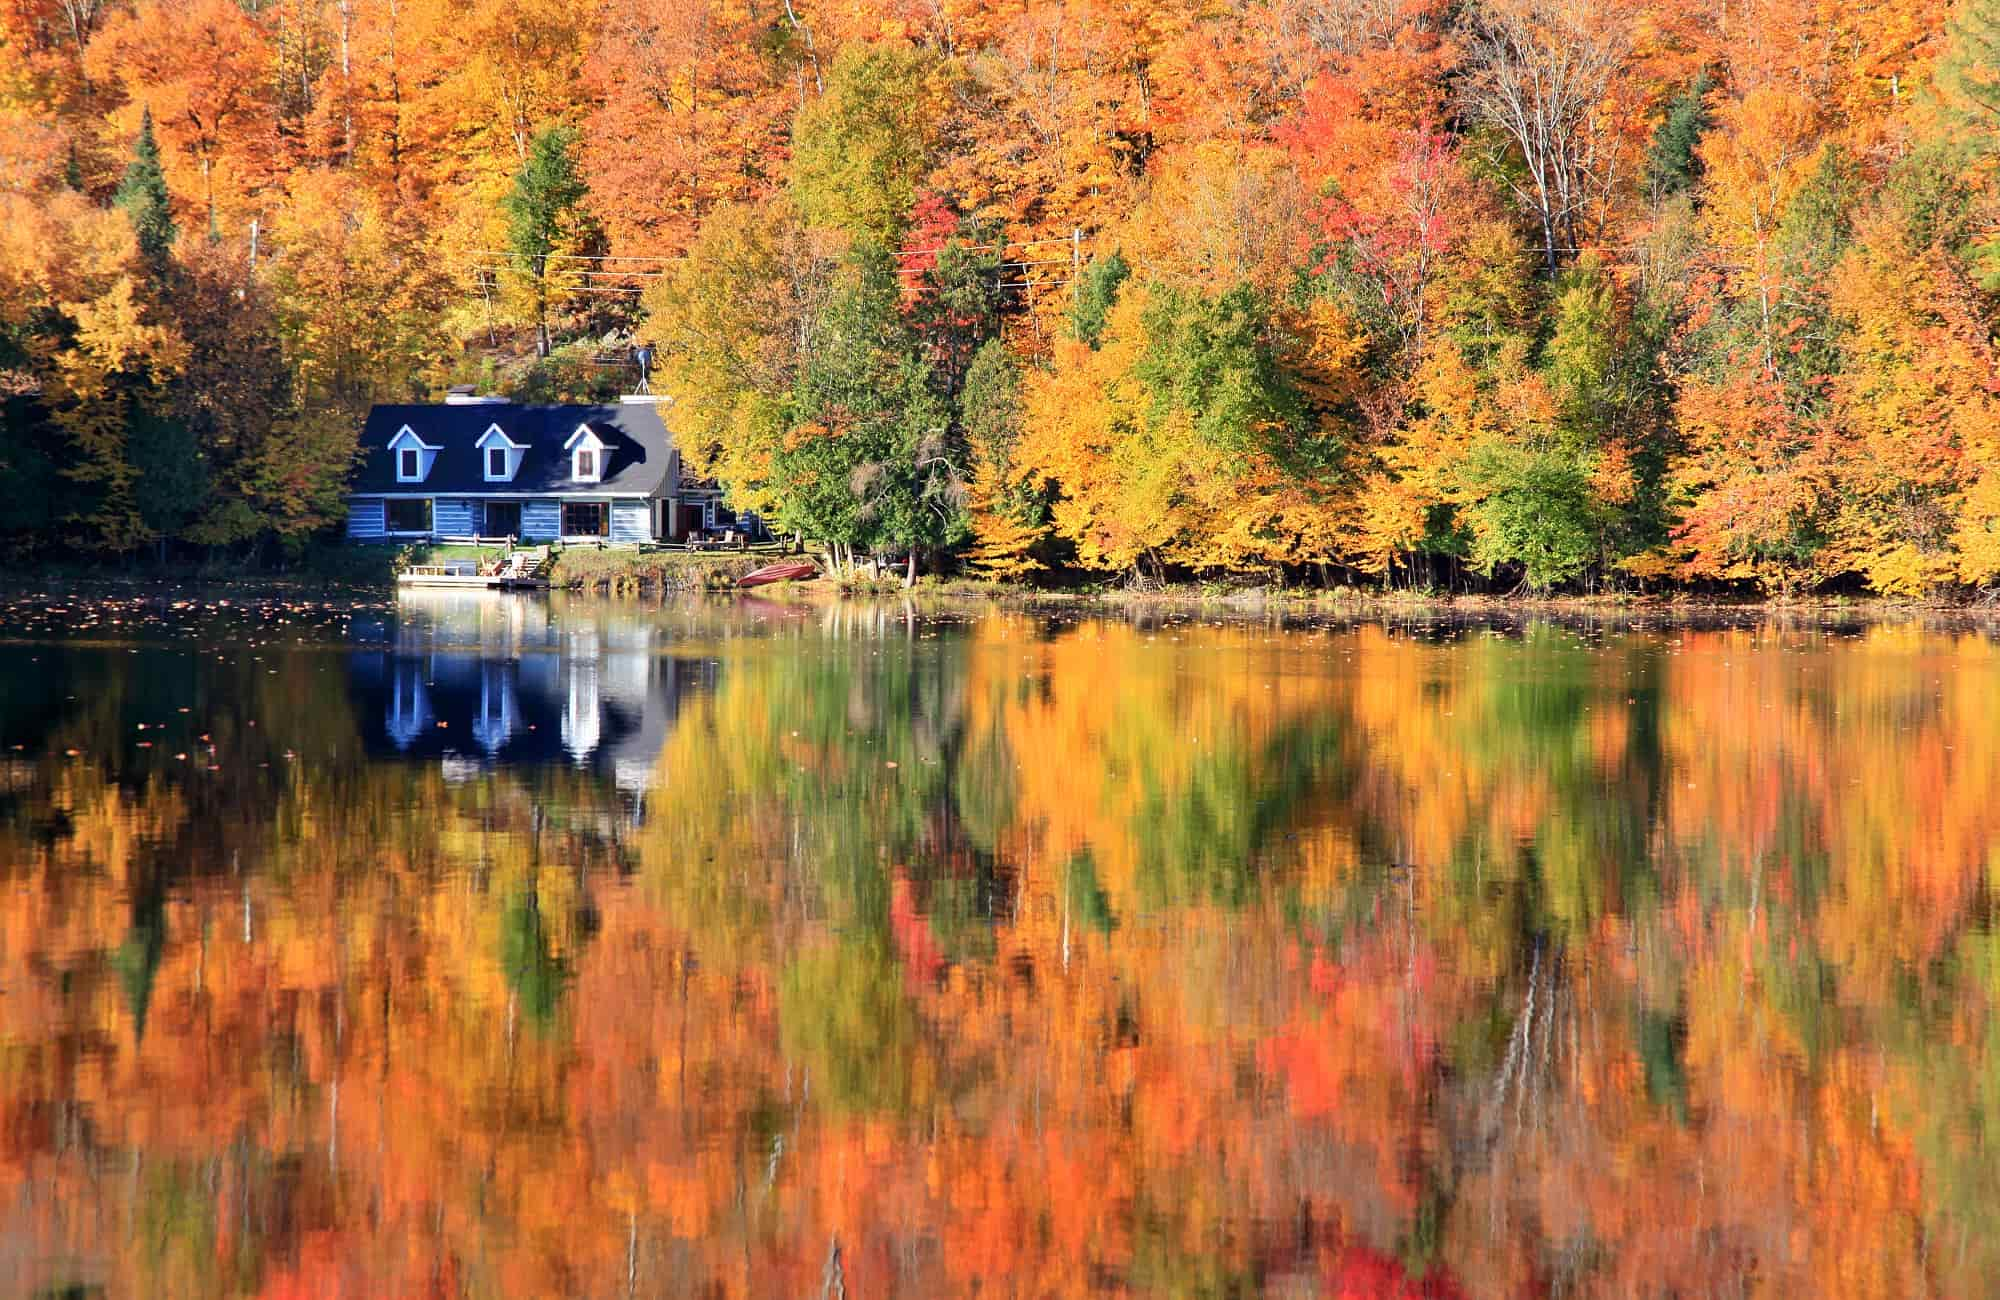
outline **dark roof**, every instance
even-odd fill
[[[506,403],[377,405],[372,409],[359,440],[362,457],[349,489],[352,494],[413,493],[478,496],[499,493],[655,493],[666,483],[672,439],[655,404],[534,406]],[[496,423],[511,441],[528,447],[512,480],[504,484],[487,482],[478,440]],[[389,444],[406,425],[428,446],[439,447],[430,472],[421,484],[399,482]],[[571,481],[569,456],[563,445],[586,423],[608,447],[600,482],[584,484]]]

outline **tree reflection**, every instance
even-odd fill
[[[814,1294],[834,1257],[849,1294],[1710,1293],[1750,1279],[1789,1294],[1983,1293],[2000,1280],[1985,1225],[1999,1112],[1990,867],[2000,849],[2000,654],[1980,635],[1920,629],[1302,626],[1027,618],[632,611],[552,604],[388,627],[366,645],[6,646],[0,808],[7,899],[0,907],[0,1212],[18,1249],[0,1268],[7,1291],[102,1287],[108,1294]],[[420,713],[396,712],[401,669],[424,688]]]

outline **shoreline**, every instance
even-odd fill
[[[1142,591],[1113,586],[1041,587],[1024,584],[930,577],[905,590],[899,579],[840,584],[824,578],[756,590],[756,599],[813,602],[890,599],[1042,609],[1152,611],[1201,610],[1238,615],[1488,617],[1530,615],[1609,618],[1838,615],[1860,618],[1934,616],[1979,620],[2000,618],[2000,604],[1981,598],[1902,600],[1860,595],[1764,597],[1679,592],[1553,596],[1383,592],[1360,588],[1319,588],[1184,582]],[[649,601],[695,596],[735,596],[734,580],[762,562],[759,556],[664,553],[634,557],[573,553],[558,558],[548,591],[595,599]],[[57,570],[11,576],[2,586],[17,597],[31,591],[113,590],[139,596],[227,590],[341,599],[389,599],[401,590],[392,578],[315,573],[98,572]]]

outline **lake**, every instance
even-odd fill
[[[0,606],[0,1293],[163,1296],[1615,1295],[1981,1295],[2000,1289],[2000,951],[1993,925],[2000,851],[2000,640],[1981,624],[1748,616],[1705,623],[1278,619],[735,602],[651,605],[479,594],[344,604],[194,593],[147,599],[33,594]]]

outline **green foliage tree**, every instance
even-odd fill
[[[1561,452],[1488,444],[1475,450],[1463,473],[1475,499],[1463,511],[1472,536],[1471,559],[1477,569],[1491,577],[1502,565],[1520,565],[1526,586],[1541,593],[1579,576],[1598,556],[1599,523],[1589,475],[1579,459]]]
[[[209,477],[200,442],[192,428],[166,408],[170,399],[164,393],[160,402],[136,402],[129,417],[125,453],[134,471],[132,489],[138,515],[149,533],[162,544],[179,537],[206,509]]]
[[[141,254],[157,273],[165,269],[177,236],[150,108],[143,111],[140,130],[131,159],[113,199],[114,204],[125,213],[136,234]]]
[[[514,273],[522,286],[535,330],[537,356],[548,357],[553,347],[549,323],[550,313],[572,294],[577,276],[560,264],[564,255],[582,254],[595,227],[586,205],[588,187],[581,169],[579,138],[574,128],[556,124],[537,133],[530,142],[527,159],[502,203]]]
[[[1021,367],[1013,352],[997,337],[982,343],[970,362],[960,397],[961,422],[969,445],[978,458],[1010,472],[1022,418]]]
[[[906,225],[919,183],[930,164],[937,126],[930,81],[933,65],[927,52],[905,43],[849,45],[832,63],[824,95],[800,112],[794,131],[791,176],[792,193],[807,222],[891,243]]]
[[[1114,251],[1106,257],[1093,258],[1084,269],[1067,316],[1068,324],[1072,336],[1094,348],[1099,345],[1106,327],[1110,310],[1117,299],[1120,288],[1132,272],[1121,252]]]
[[[1699,143],[1712,121],[1706,98],[1713,87],[1705,68],[1669,105],[1666,114],[1655,133],[1647,159],[1647,180],[1655,196],[1661,198],[1682,192],[1694,184],[1700,175]]]
[[[1148,343],[1133,372],[1151,398],[1151,419],[1156,425],[1176,414],[1186,416],[1197,436],[1214,448],[1239,455],[1258,448],[1297,464],[1313,458],[1303,437],[1309,425],[1304,398],[1282,365],[1269,330],[1270,304],[1250,286],[1237,286],[1214,298],[1165,285],[1154,287],[1143,318]]]
[[[953,436],[950,405],[940,396],[900,306],[899,287],[887,252],[873,240],[862,240],[851,253],[792,393],[791,428],[773,459],[773,479],[779,490],[778,517],[782,525],[814,537],[855,546],[942,546],[963,535],[963,483],[967,469],[962,442]]]
[[[1946,24],[1944,47],[1935,66],[1934,91],[1949,121],[1962,129],[1954,135],[1964,149],[1979,155],[1992,154],[2000,144],[2000,4],[1994,0],[1964,0],[1953,6]]]

